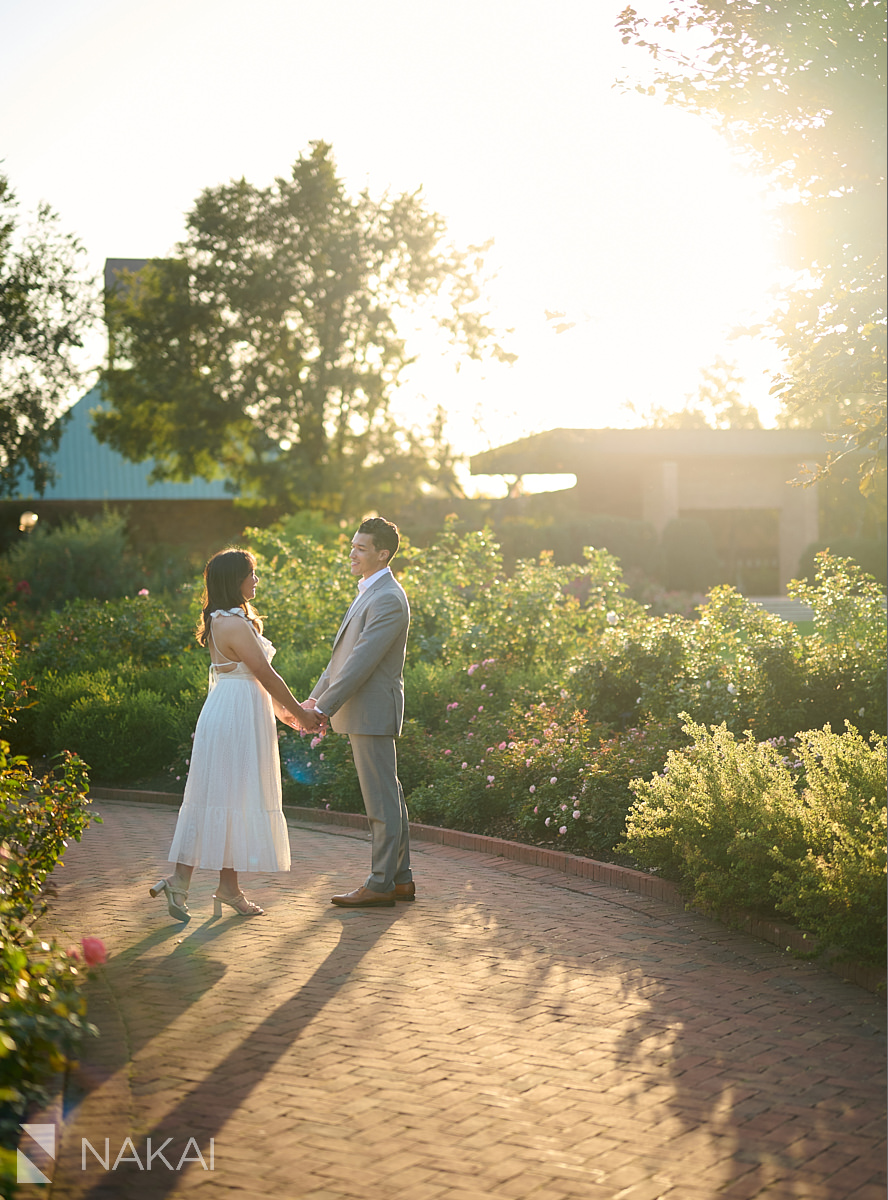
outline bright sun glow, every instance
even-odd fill
[[[619,76],[643,77],[650,66],[642,53],[621,45],[614,26],[622,1],[444,0],[294,5],[287,0],[253,0],[248,13],[232,0],[155,0],[121,7],[110,0],[46,0],[42,6],[17,5],[6,21],[0,63],[7,85],[0,103],[0,159],[26,211],[45,198],[82,239],[97,273],[105,258],[164,255],[184,233],[182,217],[202,188],[242,175],[260,185],[283,173],[312,138],[329,140],[350,189],[396,192],[420,187],[462,245],[495,237],[495,317],[514,329],[507,346],[520,356],[514,367],[462,364],[459,374],[436,350],[426,350],[396,402],[399,412],[418,424],[437,403],[447,408],[452,444],[467,455],[543,429],[634,424],[624,406],[679,408],[718,355],[737,364],[747,381],[744,398],[771,420],[766,369],[779,366],[765,345],[728,339],[732,328],[764,316],[774,270],[766,204],[760,185],[740,172],[719,137],[696,117],[612,85]]]

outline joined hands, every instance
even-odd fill
[[[281,721],[298,732],[314,734],[318,736],[325,736],[329,723],[327,715],[315,712],[315,701],[311,698],[301,703],[301,711],[298,715],[284,709],[278,714]]]

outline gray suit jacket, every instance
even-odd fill
[[[336,636],[330,661],[311,693],[337,733],[369,734],[399,736],[403,724],[404,704],[403,670],[410,617],[409,605],[403,589],[392,575],[384,575],[353,602]]]

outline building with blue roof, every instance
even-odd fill
[[[225,543],[238,539],[245,526],[274,519],[278,510],[249,508],[236,504],[236,493],[223,480],[151,481],[155,459],[132,462],[110,446],[100,443],[92,430],[92,412],[107,406],[98,387],[83,396],[68,412],[57,451],[46,456],[56,476],[39,497],[29,475],[23,478],[17,494],[0,502],[0,552],[18,537],[21,512],[36,512],[40,526],[56,524],[79,515],[93,516],[108,508],[125,512],[131,539],[136,547],[169,545],[199,556],[211,553]]]

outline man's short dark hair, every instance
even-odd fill
[[[387,565],[391,562],[398,550],[400,543],[399,531],[397,525],[381,517],[374,517],[363,520],[357,532],[370,535],[377,550],[389,550]]]

